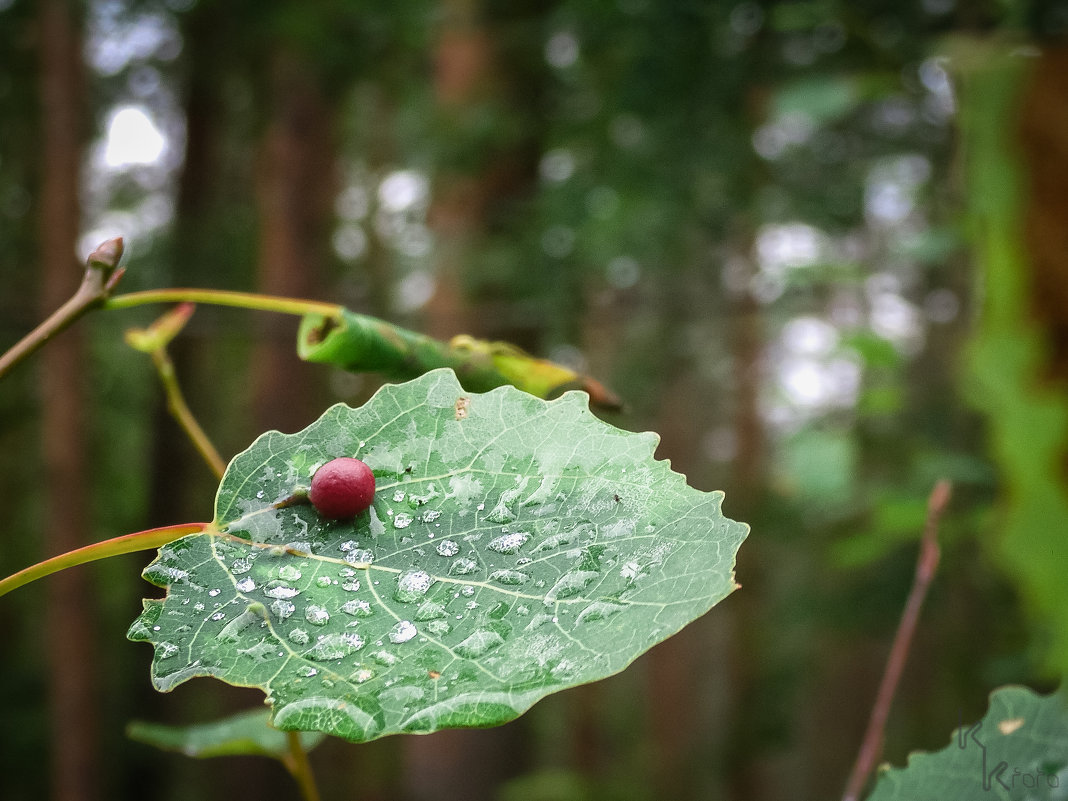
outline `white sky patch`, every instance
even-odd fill
[[[796,318],[788,322],[784,327],[782,337],[785,347],[798,355],[825,356],[829,354],[837,347],[839,340],[839,334],[837,328],[820,318],[807,316]]]
[[[863,369],[862,363],[853,353],[840,351],[840,332],[835,326],[823,319],[813,316],[799,316],[787,322],[773,348],[776,397],[770,398],[769,421],[785,426],[795,425],[835,409],[847,409],[855,405],[861,384]]]
[[[815,406],[823,404],[828,394],[828,382],[822,366],[818,363],[810,360],[799,360],[783,366],[780,374],[783,387],[791,401],[801,406]]]
[[[850,408],[855,402],[861,379],[861,366],[854,360],[841,357],[825,361],[810,359],[799,359],[785,363],[780,368],[779,379],[786,397],[791,404],[816,411],[834,408]]]
[[[88,33],[85,49],[87,61],[96,72],[103,75],[116,75],[132,64],[153,59],[172,61],[182,52],[182,42],[176,19],[170,14],[133,12],[129,2],[97,2],[89,4]]]
[[[539,169],[542,179],[552,183],[562,183],[574,174],[576,166],[575,158],[571,151],[566,148],[554,148],[543,155],[539,165]]]
[[[378,189],[378,198],[382,208],[389,212],[402,212],[417,207],[426,202],[429,196],[429,188],[427,178],[421,173],[414,170],[400,170],[389,174],[381,183]]]
[[[351,184],[341,191],[335,203],[335,210],[340,219],[352,221],[360,220],[366,217],[370,208],[370,201],[365,187],[359,184]]]
[[[343,260],[349,262],[355,261],[363,255],[367,248],[367,236],[361,226],[355,223],[348,222],[341,225],[336,229],[332,238],[332,244],[336,254]]]
[[[156,164],[162,157],[166,148],[167,142],[163,134],[156,126],[144,109],[136,106],[126,106],[116,109],[110,117],[107,129],[104,157],[105,165],[110,168],[119,168],[131,166]]]
[[[763,125],[753,134],[752,144],[758,155],[767,160],[776,160],[785,154],[789,149],[807,143],[816,131],[816,124],[809,115],[799,112],[792,112],[780,116],[770,123]]]
[[[867,218],[873,226],[888,228],[899,225],[907,220],[920,206],[919,193],[931,176],[932,168],[928,158],[917,154],[904,154],[882,160],[871,169],[866,179],[864,204]]]
[[[806,267],[817,263],[825,257],[829,244],[827,237],[820,229],[803,223],[763,225],[756,238],[756,255],[761,270],[775,274],[780,274],[788,269]]]
[[[411,312],[420,308],[428,302],[433,295],[436,288],[436,282],[433,276],[429,271],[417,270],[410,273],[401,280],[396,288],[394,302],[396,308],[403,312]]]
[[[580,56],[580,42],[573,32],[566,30],[561,30],[553,34],[546,43],[544,53],[547,63],[551,66],[558,69],[565,69],[575,64]]]
[[[434,241],[433,236],[428,227],[421,223],[414,223],[405,227],[396,244],[398,251],[404,255],[417,260],[429,256],[433,249]]]
[[[922,339],[923,331],[919,311],[901,296],[890,292],[883,292],[871,297],[870,325],[873,331],[879,335],[895,343],[900,347]]]

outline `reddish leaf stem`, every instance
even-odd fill
[[[913,582],[890,652],[886,668],[878,690],[870,719],[855,763],[846,786],[842,801],[857,801],[882,751],[885,728],[894,696],[905,665],[922,606],[940,558],[940,550],[937,540],[938,524],[951,496],[951,483],[942,479],[935,485],[928,499],[927,515]]]
[[[47,559],[0,580],[0,596],[31,582],[64,569],[118,555],[156,548],[187,535],[202,532],[212,524],[206,523],[188,523],[151,529],[122,536],[96,543]]]

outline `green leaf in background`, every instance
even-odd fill
[[[337,405],[299,434],[266,433],[229,465],[217,495],[215,521],[204,532],[169,543],[145,572],[146,579],[169,590],[163,600],[148,600],[128,636],[154,644],[154,686],[165,691],[194,676],[214,676],[232,684],[263,688],[273,709],[272,723],[282,730],[319,730],[358,742],[394,733],[501,724],[521,714],[544,695],[611,675],[709,609],[734,589],[734,556],[749,527],[721,516],[722,494],[697,491],[653,455],[657,436],[619,431],[590,414],[585,394],[571,392],[549,403],[508,386],[483,394],[464,392],[451,370],[437,370],[406,384],[386,386],[359,410]],[[319,464],[341,455],[358,456],[376,472],[375,506],[354,521],[324,521],[309,505],[276,505],[302,490]]]
[[[1068,551],[1065,523],[1068,518],[1068,483],[1065,479],[1064,458],[1068,444],[1068,393],[1062,383],[1049,380],[1043,364],[1047,347],[1035,318],[1030,292],[1028,244],[1020,237],[1027,211],[1023,189],[1025,177],[1017,158],[1019,88],[1032,64],[1008,44],[959,39],[951,55],[961,74],[961,126],[969,187],[969,223],[975,244],[975,258],[982,268],[983,310],[968,360],[968,388],[974,403],[988,418],[989,435],[1002,486],[997,497],[999,520],[990,537],[998,562],[1014,580],[1035,621],[1042,658],[1052,676],[1068,676],[1068,583],[1065,579]]]
[[[772,109],[774,116],[781,117],[800,114],[806,116],[814,124],[825,124],[836,120],[851,112],[862,100],[859,80],[853,76],[819,76],[814,78],[804,78],[787,83],[776,91],[772,99]]]
[[[134,740],[164,750],[179,752],[189,757],[200,758],[241,755],[265,756],[283,760],[289,755],[287,735],[269,724],[269,710],[263,709],[239,713],[218,721],[186,726],[174,726],[138,721],[131,722],[127,728],[127,736]],[[317,732],[307,732],[300,735],[301,747],[307,752],[320,743],[325,735]]]
[[[950,745],[938,752],[911,754],[907,767],[888,769],[880,775],[869,801],[974,801],[985,798],[1051,801],[1068,797],[1068,706],[1063,695],[1041,696],[1024,687],[1004,687],[992,693],[989,711],[980,723],[958,729]]]

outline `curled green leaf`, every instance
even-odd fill
[[[298,335],[298,356],[307,361],[330,364],[355,372],[377,372],[397,380],[409,379],[438,368],[452,368],[464,387],[471,391],[479,392],[510,384],[541,398],[553,398],[568,390],[580,389],[588,393],[594,406],[607,409],[619,409],[622,401],[596,380],[557,363],[535,357],[508,343],[487,341],[467,336],[457,336],[446,342],[341,308],[330,314],[308,314],[303,318]]]

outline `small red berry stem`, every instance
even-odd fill
[[[210,527],[210,523],[190,523],[151,529],[122,536],[89,545],[42,561],[0,580],[0,596],[31,582],[64,569],[118,555],[156,548],[187,535],[201,532]]]

